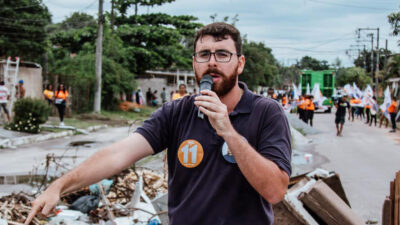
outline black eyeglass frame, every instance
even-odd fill
[[[193,52],[193,56],[196,62],[199,63],[205,63],[210,61],[211,57],[211,55],[214,55],[214,58],[216,62],[225,63],[227,63],[231,61],[233,55],[241,56],[241,54],[237,53],[233,53],[226,50],[218,50],[214,52],[205,51],[201,51],[194,53]],[[229,60],[225,61],[222,61],[218,60],[215,54],[219,52],[221,52],[230,54]],[[204,61],[198,61],[196,55],[200,53],[207,53],[205,52],[209,53],[208,60]]]

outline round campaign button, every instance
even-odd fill
[[[225,144],[223,144],[221,149],[222,155],[226,161],[230,162],[228,163],[233,163],[235,164],[236,162],[233,155],[228,146],[226,142],[223,143]],[[247,141],[247,139],[246,138],[242,136],[243,139]]]
[[[201,162],[203,158],[204,154],[204,152],[202,146],[198,141],[191,139],[187,140],[185,140],[180,146],[178,150],[178,157],[179,161],[184,167],[191,168],[197,167]]]

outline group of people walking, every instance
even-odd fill
[[[161,99],[161,103],[163,104],[169,101],[168,98],[168,94],[165,87],[164,86],[158,98],[158,90],[156,90],[152,91],[149,87],[144,97],[142,92],[139,88],[134,94],[134,98],[135,102],[139,105],[156,106],[158,106],[160,103],[159,99]],[[180,84],[178,88],[178,90],[171,91],[169,98],[172,101],[178,99],[185,97],[183,96],[191,95],[191,93],[188,93],[187,88],[185,84]],[[196,89],[194,89],[192,94],[196,94]]]
[[[69,93],[64,84],[59,84],[57,89],[55,92],[52,85],[48,84],[45,89],[43,93],[45,99],[48,103],[50,105],[55,105],[59,113],[60,122],[60,126],[64,126],[64,120],[65,112],[68,100]]]

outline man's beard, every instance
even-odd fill
[[[218,75],[219,75],[220,79],[221,79],[218,83],[214,83],[212,89],[219,97],[225,96],[226,94],[230,92],[237,82],[238,76],[237,72],[238,66],[236,66],[236,67],[233,71],[229,76],[226,75],[222,72],[217,69],[209,69],[200,77],[196,70],[195,72],[196,80],[199,86],[200,84],[200,79],[206,74],[214,73]]]

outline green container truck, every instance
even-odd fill
[[[309,84],[311,92],[313,88],[316,83],[319,83],[321,92],[323,96],[327,98],[323,103],[323,105],[328,107],[329,108],[325,111],[327,112],[331,112],[331,109],[333,105],[332,96],[334,94],[335,80],[335,71],[333,70],[322,70],[318,71],[308,70],[302,70],[301,72],[300,81],[302,90],[302,94],[305,95],[306,94],[307,84]]]

